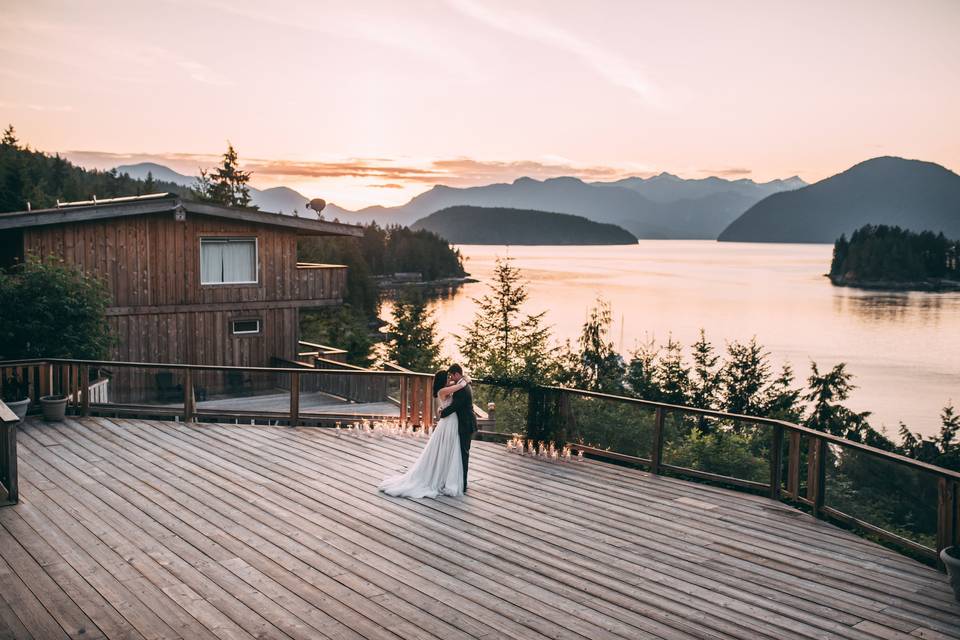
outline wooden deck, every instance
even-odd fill
[[[671,638],[960,638],[960,617],[944,576],[911,560],[767,499],[660,477],[596,462],[552,464],[509,455],[501,445],[475,442],[469,494],[464,498],[416,501],[385,498],[374,490],[381,478],[411,463],[423,441],[340,437],[325,429],[185,424],[90,418],[54,425],[29,422],[20,433],[21,504],[0,510],[0,638],[484,638]]]

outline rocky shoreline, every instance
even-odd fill
[[[870,290],[905,291],[932,292],[955,292],[960,291],[960,281],[940,279],[929,279],[917,281],[880,280],[862,281],[845,277],[825,274],[831,281],[832,285]]]

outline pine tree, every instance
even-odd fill
[[[497,258],[492,281],[489,285],[490,292],[472,301],[479,307],[471,325],[464,327],[464,335],[457,337],[458,346],[467,367],[475,377],[523,379],[548,383],[553,378],[553,350],[549,346],[550,328],[543,325],[545,312],[530,315],[522,313],[522,308],[528,297],[527,284],[522,279],[520,271],[512,265],[510,259]]]
[[[639,344],[633,352],[625,373],[625,383],[632,395],[642,399],[656,401],[659,397],[659,387],[656,380],[655,372],[659,350],[655,345],[652,337],[649,341]]]
[[[764,410],[762,392],[768,382],[770,374],[768,355],[753,337],[749,343],[731,342],[727,348],[728,358],[724,365],[720,375],[724,408],[727,412],[748,415],[762,415]]]
[[[578,351],[572,354],[568,345],[564,359],[570,370],[561,375],[570,378],[569,382],[578,388],[594,391],[613,393],[622,393],[625,367],[622,357],[616,352],[615,347],[609,337],[612,320],[610,304],[601,297],[589,312],[578,341]]]
[[[437,323],[427,305],[425,298],[421,295],[412,294],[401,297],[395,301],[393,309],[393,320],[387,325],[390,337],[387,353],[391,361],[405,368],[420,372],[430,372],[438,367],[441,347],[437,337]]]
[[[657,368],[656,376],[660,392],[659,400],[666,403],[682,405],[687,403],[690,381],[689,374],[690,368],[685,362],[681,343],[669,336],[664,351],[659,360]]]
[[[693,353],[693,366],[689,389],[689,405],[704,409],[715,409],[718,400],[720,387],[720,377],[717,368],[719,357],[715,352],[712,344],[706,339],[705,331],[701,328],[698,340],[692,345]]]
[[[3,133],[2,138],[0,138],[0,146],[11,147],[15,149],[19,149],[19,141],[15,134],[15,130],[12,124],[9,124]]]
[[[211,172],[202,168],[193,192],[197,198],[226,206],[256,208],[250,205],[251,200],[248,183],[252,173],[239,169],[238,153],[228,141],[228,149],[223,155],[221,164]]]
[[[149,171],[144,182],[143,191],[144,195],[153,193],[156,188],[156,185],[151,171]]]

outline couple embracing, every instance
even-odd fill
[[[378,489],[390,496],[416,498],[463,495],[467,489],[467,473],[471,440],[476,427],[473,405],[472,391],[460,365],[454,363],[447,370],[437,372],[433,379],[433,396],[438,399],[440,418],[426,446],[415,463],[404,474],[386,479]]]

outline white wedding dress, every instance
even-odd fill
[[[439,420],[425,447],[416,461],[404,474],[385,479],[379,487],[380,491],[395,497],[422,498],[435,498],[440,495],[458,496],[463,494],[463,469],[460,448],[457,416],[455,413]],[[440,401],[440,409],[448,407],[452,400],[452,395]]]

